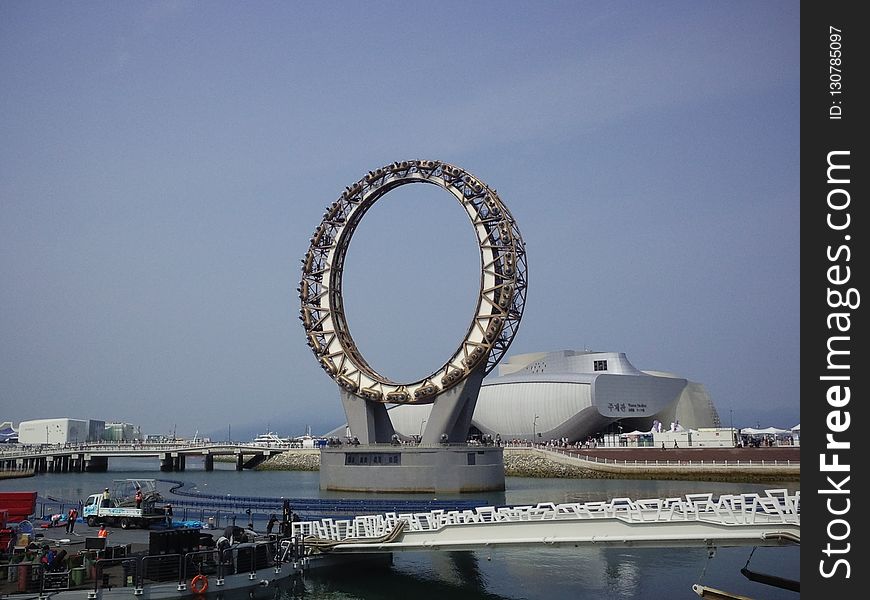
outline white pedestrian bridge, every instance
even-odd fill
[[[293,533],[302,537],[309,549],[334,553],[352,553],[439,550],[472,550],[500,546],[546,546],[561,547],[599,546],[676,547],[775,546],[800,543],[800,491],[790,493],[783,488],[757,493],[721,495],[716,498],[710,493],[688,494],[684,497],[636,500],[617,498],[607,501],[562,504],[542,503],[532,506],[486,507],[457,511],[436,510],[423,513],[387,513],[344,520],[332,519],[293,523]]]

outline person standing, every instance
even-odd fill
[[[103,493],[101,506],[104,507],[109,507],[110,505],[110,494],[108,486],[104,491]]]
[[[104,539],[108,537],[109,532],[106,527],[105,523],[102,523],[99,530],[97,534],[99,538],[104,538]]]
[[[172,512],[172,508],[171,504],[166,504],[164,508],[164,512],[166,523],[167,528],[171,528],[172,526],[173,517]]]
[[[143,500],[143,496],[142,491],[140,487],[136,487],[135,498],[136,509],[141,509],[141,505]]]
[[[76,507],[71,507],[68,512],[67,518],[66,533],[74,533],[74,529],[78,514]]]

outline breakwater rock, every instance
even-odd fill
[[[319,449],[294,449],[275,456],[268,459],[256,467],[256,470],[284,470],[307,471],[318,471],[320,467],[320,453]]]
[[[508,476],[552,478],[601,478],[601,472],[571,464],[565,464],[546,456],[543,452],[530,449],[505,449],[504,455],[505,473]],[[314,471],[319,470],[320,462],[319,450],[302,450],[294,449],[269,458],[256,468],[260,470],[297,470]]]
[[[505,475],[516,477],[551,478],[607,478],[607,473],[593,470],[577,464],[571,464],[555,460],[542,452],[532,449],[506,448],[504,454]]]
[[[619,479],[727,481],[756,483],[800,481],[800,464],[742,464],[695,461],[665,461],[655,460],[643,461],[635,460],[617,461],[610,459],[604,462],[590,460],[584,457],[573,456],[538,448],[504,448],[505,475],[511,477],[550,478]],[[290,470],[317,471],[320,467],[320,453],[318,449],[293,449],[268,459],[256,468],[260,470]]]
[[[8,479],[19,478],[32,477],[36,475],[36,472],[33,468],[28,470],[0,470],[0,479]]]
[[[587,457],[574,456],[539,448],[507,448],[504,453],[505,473],[509,476],[557,478],[678,480],[766,483],[800,480],[800,463],[777,464],[773,463],[746,463],[702,461],[698,459],[666,461],[653,459],[649,460],[627,460],[601,459],[591,460]]]

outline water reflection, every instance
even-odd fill
[[[291,580],[280,586],[273,597],[277,600],[304,598],[315,598],[319,600],[346,599],[391,600],[409,598],[416,600],[455,599],[506,600],[511,597],[496,594],[488,590],[486,577],[480,572],[478,556],[471,552],[446,552],[436,554],[423,560],[418,557],[403,557],[391,564],[375,565],[354,565],[321,571],[312,570],[302,578]]]

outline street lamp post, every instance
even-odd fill
[[[736,444],[736,436],[734,431],[733,422],[733,409],[729,408],[730,423],[730,427],[732,438],[732,444]]]
[[[539,417],[539,415],[535,415],[534,417],[533,424],[533,446],[536,442],[537,433],[536,430],[536,423]]]
[[[422,433],[424,426],[427,421],[428,420],[424,419],[421,422],[419,436],[417,437],[422,437]]]

